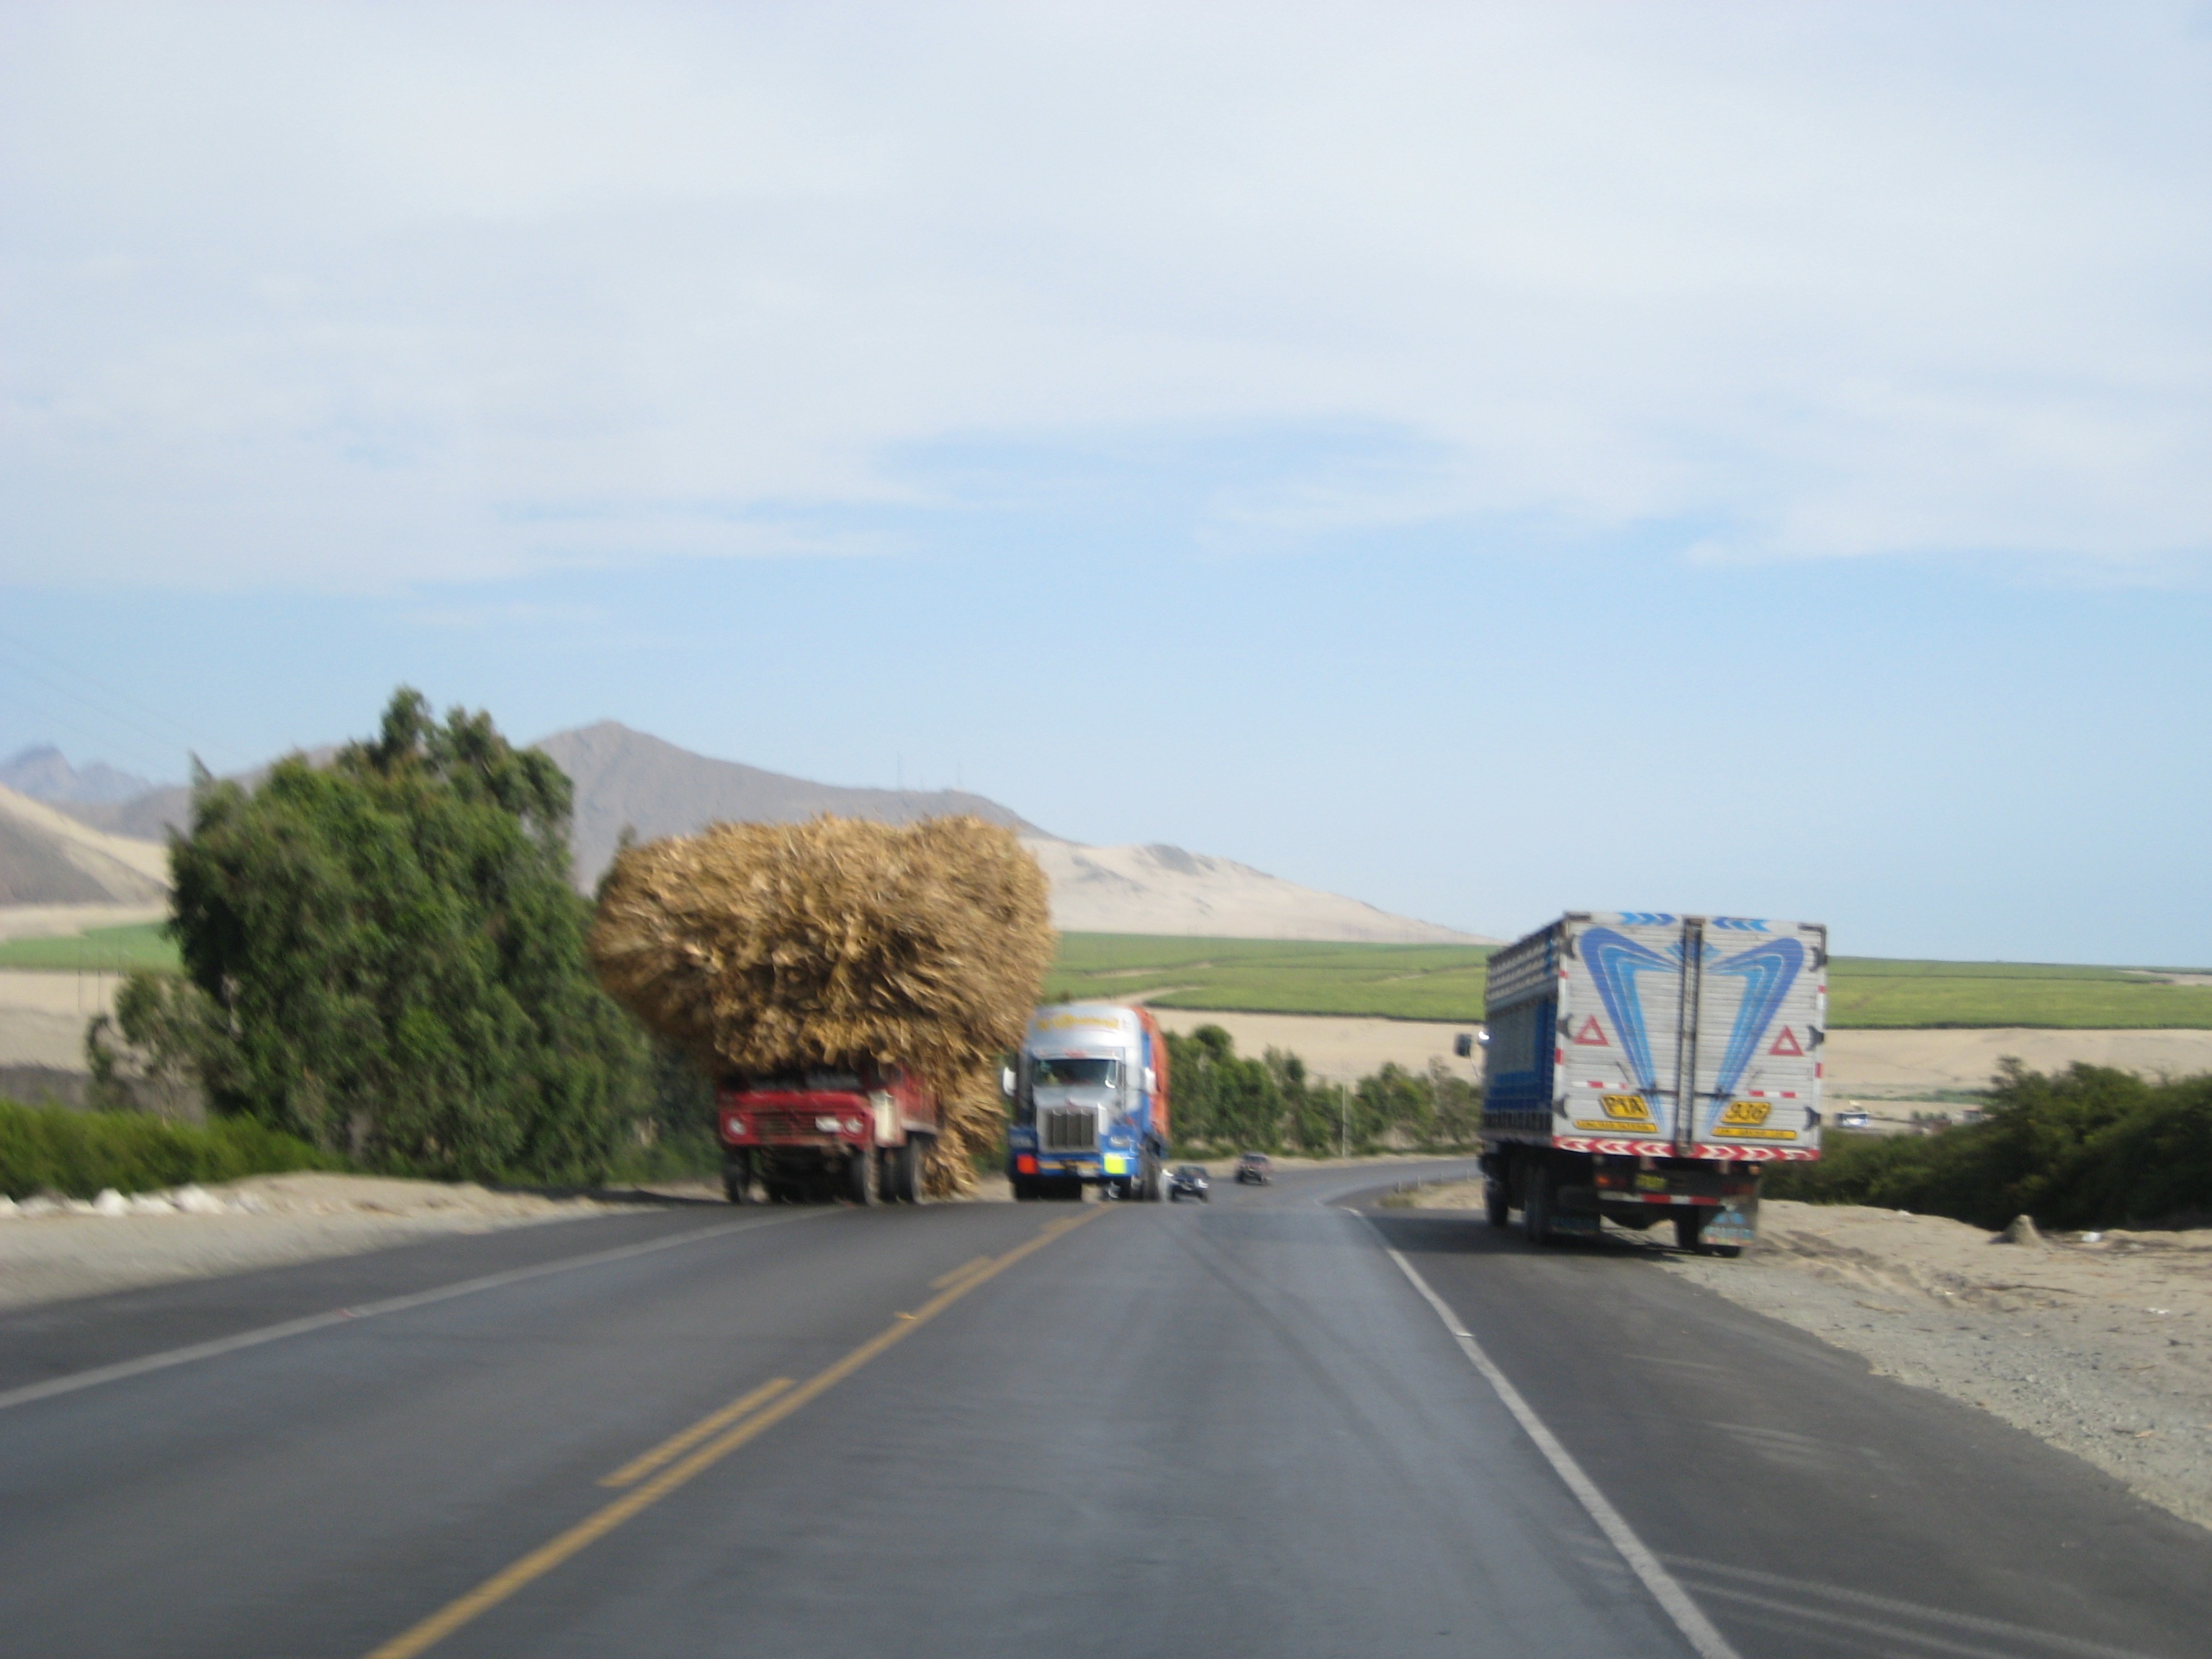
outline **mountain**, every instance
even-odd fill
[[[26,747],[0,766],[0,787],[49,803],[118,803],[136,798],[156,787],[152,781],[125,773],[100,762],[92,762],[81,770],[71,766],[59,749],[50,744]]]
[[[796,821],[825,812],[895,823],[964,812],[1014,830],[1039,860],[1053,885],[1054,921],[1064,930],[1186,936],[1391,942],[1492,942],[1285,881],[1240,864],[1164,845],[1093,848],[1065,842],[988,798],[959,791],[903,791],[827,785],[699,755],[611,720],[548,736],[534,745],[560,765],[574,783],[573,849],[578,884],[588,891],[608,863],[625,828],[644,839],[693,832],[716,821]],[[154,844],[189,816],[189,792],[163,787],[121,803],[66,802],[62,809],[89,825]],[[249,785],[262,774],[240,775]]]
[[[167,892],[167,848],[161,844],[104,833],[13,789],[0,787],[0,903],[43,905],[100,903],[143,903],[161,901]]]
[[[610,720],[551,735],[533,745],[559,763],[574,785],[574,818],[572,839],[579,884],[589,889],[611,859],[621,833],[628,826],[642,840],[690,832],[715,821],[796,822],[823,813],[905,823],[929,817],[969,814],[1047,842],[1053,838],[1007,808],[981,796],[957,791],[901,791],[825,785],[696,754]]]
[[[1494,944],[1501,942],[1381,911],[1362,902],[1292,884],[1246,866],[1160,844],[1104,848],[1024,839],[1051,882],[1054,924],[1063,931],[1200,937],[1407,943]]]

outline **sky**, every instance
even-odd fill
[[[1844,953],[2205,966],[2212,958],[2212,15],[2206,3],[499,6],[0,6],[0,755],[37,742],[162,779],[368,732],[396,684],[490,714],[517,738],[610,718],[701,752],[839,784],[966,787],[1079,842],[1170,842],[1434,921],[1511,937],[1567,908],[1652,908],[1826,921]]]

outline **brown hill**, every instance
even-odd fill
[[[699,755],[610,720],[554,734],[534,745],[559,763],[575,786],[573,842],[578,882],[588,889],[611,860],[623,829],[632,828],[641,840],[695,832],[711,822],[799,822],[824,813],[903,824],[928,817],[969,814],[1032,838],[1054,839],[1001,805],[961,791],[899,791],[822,784]]]
[[[825,813],[897,824],[965,813],[1012,830],[1026,842],[1051,878],[1054,925],[1073,931],[1273,939],[1462,942],[1479,937],[1382,912],[1354,900],[1310,890],[1236,863],[1166,847],[1088,848],[1061,841],[994,801],[962,791],[902,791],[823,784],[694,753],[611,720],[548,736],[535,745],[563,769],[574,784],[573,849],[577,884],[588,892],[610,862],[625,827],[644,840],[696,833],[715,822],[799,822]],[[55,803],[59,809],[113,833],[157,842],[189,817],[188,791],[157,789],[124,804]],[[264,775],[262,769],[240,776],[249,786]]]
[[[161,899],[167,878],[166,848],[98,831],[54,806],[0,787],[0,904],[37,905],[149,902]]]

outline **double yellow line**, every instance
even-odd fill
[[[1058,1238],[1108,1211],[1099,1205],[1049,1224],[1026,1243],[998,1257],[980,1257],[932,1283],[938,1293],[911,1313],[900,1313],[892,1324],[802,1384],[779,1377],[758,1387],[604,1477],[600,1486],[631,1489],[591,1516],[519,1559],[420,1623],[373,1650],[366,1659],[412,1659],[588,1547],[856,1372],[972,1290]]]

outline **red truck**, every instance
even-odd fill
[[[850,1069],[816,1069],[795,1075],[730,1078],[716,1091],[726,1193],[734,1205],[754,1201],[756,1182],[768,1202],[823,1202],[842,1198],[857,1204],[921,1201],[925,1159],[939,1127],[939,1105],[933,1090],[902,1068],[863,1061]]]

